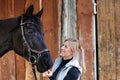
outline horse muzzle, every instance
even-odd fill
[[[42,55],[38,57],[36,62],[37,70],[42,73],[46,71],[51,68],[53,64],[52,61],[51,57],[49,52],[45,52],[41,54]]]

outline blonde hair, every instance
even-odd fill
[[[83,72],[86,72],[85,60],[84,53],[84,49],[82,48],[79,40],[72,39],[68,38],[70,39],[66,39],[64,42],[68,41],[71,49],[73,53],[73,59],[74,59],[78,60],[80,65],[83,69]]]

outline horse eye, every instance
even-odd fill
[[[28,29],[28,34],[33,34],[34,32],[31,28],[29,31]]]

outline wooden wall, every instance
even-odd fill
[[[120,68],[119,70],[120,64],[120,26],[119,28],[120,22],[120,14],[119,16],[120,11],[119,6],[120,8],[120,0],[96,0],[97,2],[97,24],[98,50],[98,60],[99,64],[98,66],[99,70],[98,74],[99,76],[99,80],[118,80],[120,79],[119,74],[120,76]],[[44,8],[44,12],[42,16],[42,20],[44,28],[45,34],[45,38],[47,45],[51,52],[53,60],[53,62],[58,55],[58,50],[61,43],[60,44],[61,39],[62,39],[60,35],[62,34],[60,30],[63,29],[62,22],[61,23],[62,17],[62,9],[63,5],[62,0],[0,0],[0,19],[2,19],[16,16],[20,15],[25,12],[26,9],[30,4],[34,4],[35,8],[35,13],[43,7]],[[94,60],[93,56],[94,56],[93,44],[93,40],[92,15],[92,0],[76,0],[76,12],[77,17],[76,26],[76,37],[80,39],[82,45],[85,50],[85,60],[87,68],[87,72],[82,76],[81,80],[94,80],[94,64],[93,60]],[[30,64],[28,62],[18,55],[13,51],[9,51],[8,53],[1,58],[0,59],[0,80],[33,80],[34,78],[33,74],[32,73]],[[40,73],[37,72],[37,74],[38,80],[48,80],[47,78],[43,78]]]
[[[98,47],[99,63],[99,80],[120,80],[120,13],[119,15],[120,11],[120,0],[97,0],[97,26],[98,30],[97,28],[98,36]]]
[[[76,38],[80,40],[81,44],[85,51],[85,61],[87,69],[86,73],[85,74],[83,70],[83,74],[81,80],[92,80],[96,79],[94,77],[94,59],[93,55],[95,54],[93,48],[94,46],[93,45],[94,41],[93,43],[93,37],[94,37],[92,33],[93,33],[92,20],[93,11],[92,8],[92,0],[61,0],[63,1],[62,4],[62,12],[61,19],[62,17],[61,21],[62,19],[61,26],[61,41],[62,39],[61,44],[63,40],[64,42],[64,39],[69,38]]]
[[[75,37],[78,39],[80,39],[82,45],[85,50],[85,60],[87,68],[87,72],[85,73],[83,73],[81,80],[94,80],[94,65],[93,60],[94,62],[93,56],[94,54],[93,45],[92,22],[92,0],[68,0],[68,1],[66,0],[71,7],[72,9],[71,2],[77,3],[73,5],[75,6],[75,7],[73,11],[76,11],[74,17],[76,17],[75,21],[74,19],[74,23],[76,25],[71,24],[71,25],[69,23],[69,26],[63,26],[62,23],[63,23],[62,20],[64,16],[62,13],[63,11],[63,7],[64,3],[62,1],[64,0],[0,0],[0,19],[12,17],[20,15],[25,12],[26,8],[31,4],[34,4],[35,9],[34,13],[43,8],[44,10],[42,17],[42,20],[44,28],[45,36],[45,40],[47,45],[50,50],[52,56],[53,62],[58,55],[59,48],[61,44],[62,43],[60,43],[63,38],[64,37],[60,35],[65,34],[61,32],[63,28],[66,34],[66,31],[70,30],[67,34],[68,36],[72,35],[74,37]],[[1,58],[0,59],[0,80],[33,80],[34,78],[34,76],[33,76],[30,64],[25,60],[14,52],[15,51],[11,51],[9,52]],[[43,78],[41,74],[37,72],[37,74],[38,80],[48,80],[48,78]],[[70,31],[76,32],[74,33],[72,34],[72,33],[69,34]],[[70,16],[69,14],[70,19],[72,19],[71,14]],[[69,29],[69,28],[73,29],[74,29],[74,31]],[[68,10],[72,11],[71,9]],[[72,25],[72,28],[70,27]],[[72,20],[71,21],[73,22]],[[68,28],[65,28],[66,27]]]
[[[94,75],[94,53],[95,55],[93,48],[94,46],[93,45],[94,41],[93,43],[93,36],[94,38],[93,34],[92,19],[93,12],[92,5],[93,7],[92,2],[92,0],[77,0],[77,28],[78,26],[77,31],[77,36],[81,42],[82,45],[85,50],[85,61],[87,70],[86,73],[83,73],[82,80],[95,80]]]

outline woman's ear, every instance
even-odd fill
[[[40,18],[41,17],[43,12],[43,8],[35,15]]]

